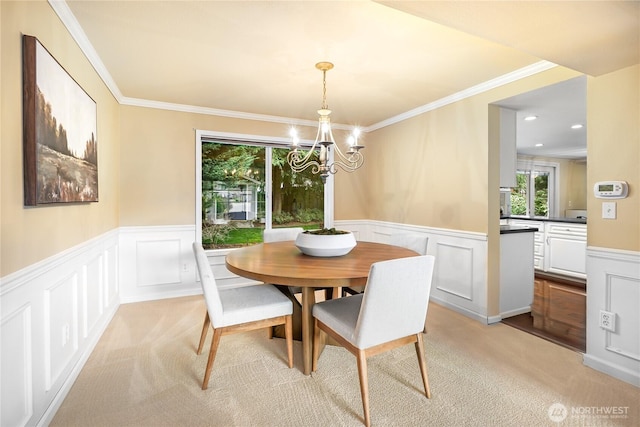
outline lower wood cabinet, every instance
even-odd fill
[[[540,329],[563,338],[575,346],[584,349],[586,336],[586,286],[579,283],[573,284],[564,284],[537,278],[534,282],[534,300],[532,306],[532,314],[535,328]]]

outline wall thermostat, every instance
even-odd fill
[[[626,198],[628,193],[628,184],[624,181],[601,181],[594,184],[594,195],[596,198],[611,199],[619,199]]]

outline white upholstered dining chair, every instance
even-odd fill
[[[265,229],[263,232],[263,243],[269,243],[283,241],[288,241],[290,240],[295,241],[298,234],[305,230],[301,227],[290,227],[288,228],[279,228]]]
[[[221,337],[228,334],[253,330],[263,328],[269,328],[270,335],[272,326],[284,324],[289,369],[293,367],[293,353],[292,320],[293,305],[290,300],[272,285],[258,285],[220,290],[218,288],[205,252],[200,243],[194,242],[193,249],[202,286],[207,309],[197,354],[201,354],[210,324],[213,329],[213,336],[203,381],[202,389],[206,390],[214,361]]]
[[[347,298],[334,299],[316,304],[313,308],[315,330],[314,335],[312,371],[317,371],[320,345],[321,331],[333,338],[350,352],[356,356],[361,390],[365,426],[371,426],[368,391],[367,357],[375,355],[400,346],[413,343],[416,350],[426,397],[430,399],[430,394],[422,333],[426,318],[434,264],[434,256],[426,255],[379,262],[372,265],[364,292]]]
[[[389,241],[390,244],[396,246],[400,246],[414,251],[421,255],[426,255],[428,247],[428,236],[421,235],[417,233],[404,233],[397,233],[391,234]]]
[[[295,240],[298,234],[304,231],[303,227],[291,227],[289,228],[283,228],[267,229],[263,230],[263,242],[268,243],[282,241]],[[198,354],[200,354],[208,329],[208,313],[205,313],[205,319],[201,334],[201,340],[199,345]],[[288,287],[289,291],[288,296],[294,303],[296,301],[292,294],[301,292],[301,288]],[[270,338],[273,334],[273,329],[270,327]],[[296,329],[299,329],[298,325],[296,323]]]
[[[417,233],[402,232],[391,234],[389,238],[389,244],[406,248],[414,251],[421,255],[426,255],[428,247],[428,236],[421,235]],[[363,292],[363,287],[346,287],[342,289],[344,296],[357,294]],[[425,327],[425,333],[426,331],[426,325]]]

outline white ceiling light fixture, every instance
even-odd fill
[[[533,121],[537,119],[538,117],[534,115],[527,115],[529,116],[525,116],[524,119],[526,121]]]
[[[363,166],[364,158],[360,152],[365,146],[358,145],[359,129],[355,128],[348,140],[348,150],[344,154],[335,142],[332,134],[330,118],[331,110],[327,107],[326,96],[326,73],[335,66],[329,62],[318,62],[315,67],[323,73],[323,97],[321,107],[318,111],[319,117],[319,125],[315,141],[307,152],[299,151],[299,139],[295,130],[291,130],[292,143],[290,151],[287,156],[287,160],[293,171],[297,173],[311,167],[314,174],[320,174],[323,183],[326,183],[326,179],[330,174],[335,174],[338,167],[350,173]],[[318,147],[320,151],[316,160],[313,156]],[[334,148],[334,157],[332,162],[330,154],[332,147]]]
[[[571,129],[579,129],[583,128],[583,125],[581,124],[575,124],[571,126]]]
[[[535,144],[535,147],[542,147],[545,145],[542,143],[539,143]]]

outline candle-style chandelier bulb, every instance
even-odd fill
[[[326,73],[335,66],[329,62],[320,62],[315,65],[323,74],[323,94],[321,107],[318,111],[319,119],[318,130],[315,141],[306,154],[300,150],[300,141],[294,128],[290,130],[291,139],[291,149],[288,154],[287,160],[293,171],[298,173],[312,166],[312,173],[321,175],[322,183],[326,183],[326,179],[330,173],[335,174],[338,167],[350,173],[363,166],[364,158],[360,152],[364,146],[358,144],[358,139],[361,131],[356,127],[348,141],[348,149],[344,154],[335,142],[332,134],[330,118],[331,111],[328,107],[326,99]],[[318,160],[313,159],[313,153],[319,149]],[[331,150],[333,150],[333,162],[331,158]]]

